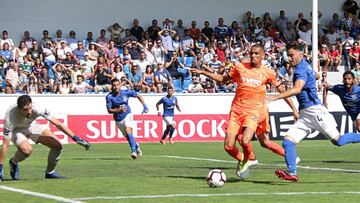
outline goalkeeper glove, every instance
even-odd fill
[[[87,150],[90,150],[90,143],[87,141],[83,139],[82,139],[79,137],[75,135],[75,136],[72,137],[73,141],[74,141],[78,144],[82,146]]]
[[[145,103],[143,106],[143,109],[142,114],[147,113],[149,110],[147,106],[146,105]]]

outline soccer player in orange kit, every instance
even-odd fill
[[[248,160],[251,153],[253,153],[250,142],[260,122],[262,122],[261,117],[263,117],[265,106],[266,86],[269,82],[276,87],[280,93],[284,91],[284,89],[276,79],[274,71],[267,67],[262,65],[261,63],[264,58],[265,54],[263,46],[259,44],[256,44],[251,47],[250,56],[250,63],[240,63],[233,67],[227,75],[219,75],[203,70],[192,68],[189,70],[193,73],[202,74],[219,82],[225,83],[234,80],[237,84],[237,89],[231,107],[226,135],[224,142],[224,148],[226,152],[234,158],[238,160],[238,164],[236,173],[239,177],[244,178],[248,175],[248,169],[250,165]],[[238,136],[238,132],[242,132],[242,145],[244,152],[244,156],[235,145]],[[292,103],[290,98],[286,100],[293,111],[296,119],[298,114],[296,109]]]

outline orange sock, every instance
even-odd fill
[[[247,143],[249,144],[242,144],[242,148],[244,153],[244,157],[243,161],[245,162],[250,159],[250,155],[253,154],[252,146],[251,143]]]
[[[253,152],[251,143],[248,144],[251,146],[248,146],[252,149],[250,149],[251,153],[250,151],[249,158],[247,159],[251,160],[255,160],[256,158],[255,154]],[[238,142],[241,146],[244,153],[245,153],[246,148],[245,150],[242,144],[242,136],[238,136],[237,141],[238,139]]]
[[[231,148],[230,148],[226,146],[224,148],[227,153],[231,156],[239,161],[241,161],[243,157],[242,158],[242,153],[240,153],[239,149],[235,146]]]
[[[272,152],[284,157],[285,155],[285,150],[278,144],[272,141],[269,141],[266,148],[272,151]]]

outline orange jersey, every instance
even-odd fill
[[[232,112],[241,113],[260,113],[264,110],[266,91],[266,85],[270,83],[276,86],[280,85],[276,78],[275,73],[273,70],[265,66],[260,66],[259,68],[255,68],[251,67],[249,63],[240,63],[231,69],[228,74],[237,84],[237,88],[235,96],[232,103],[231,110]]]

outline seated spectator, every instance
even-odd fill
[[[194,19],[191,23],[191,27],[189,28],[190,34],[190,35],[193,39],[195,41],[197,40],[201,32],[199,28],[197,28],[196,24],[197,26],[197,24],[195,20]]]
[[[52,85],[52,81],[48,73],[48,71],[46,67],[43,67],[41,73],[37,76],[38,86],[39,93],[42,94],[44,92],[52,92],[53,88]]]
[[[26,92],[26,88],[28,80],[28,78],[26,74],[24,73],[22,68],[20,67],[18,67],[18,73],[19,79],[18,90],[19,92],[24,93]]]
[[[55,65],[57,63],[56,58],[55,56],[56,52],[55,48],[53,46],[51,41],[47,41],[43,49],[44,61],[46,67],[48,68],[51,77],[53,75],[52,70],[51,70],[54,64]]]
[[[123,51],[123,54],[120,54],[120,62],[123,64],[125,64],[125,60],[129,61],[128,62],[132,61],[132,57],[127,48],[126,47]]]
[[[353,72],[355,77],[355,80],[356,84],[359,84],[360,80],[360,63],[358,60],[355,64],[355,66],[353,70],[350,71]]]
[[[96,43],[104,47],[107,47],[109,42],[109,39],[106,38],[106,31],[107,30],[104,29],[100,30],[100,36],[96,39]]]
[[[137,38],[137,41],[139,41],[143,38],[144,30],[140,25],[139,27],[139,20],[135,18],[133,21],[133,26],[130,30],[131,34],[132,35]]]
[[[80,75],[78,75],[77,78],[76,84],[75,82],[72,87],[72,92],[76,94],[84,94],[88,91],[93,89],[93,87],[88,84],[89,83],[84,82],[84,76]]]
[[[204,27],[201,31],[201,33],[205,34],[209,39],[211,39],[214,33],[213,27],[212,29],[210,26],[210,25],[209,21],[204,21]]]
[[[0,46],[3,47],[5,43],[7,43],[9,47],[9,50],[13,50],[15,46],[14,47],[14,43],[13,40],[9,38],[8,33],[5,29],[2,33],[3,36],[1,40],[0,38]]]
[[[100,56],[99,52],[98,52],[96,44],[92,43],[90,43],[88,52],[89,54],[89,59],[94,62],[96,63],[96,60],[97,62],[99,56]]]
[[[121,64],[117,64],[113,69],[114,70],[112,74],[112,79],[116,79],[121,80],[122,77],[126,77],[126,75],[123,71],[123,68]]]
[[[16,63],[14,63],[9,66],[9,70],[6,73],[5,81],[6,81],[5,93],[8,94],[15,94],[18,89],[19,84],[18,67]]]
[[[155,44],[152,48],[151,52],[154,56],[155,60],[155,62],[164,64],[165,62],[165,58],[166,54],[164,46],[163,47],[161,39],[158,39]]]
[[[43,68],[45,68],[41,60],[39,59],[41,58],[36,58],[33,64],[32,69],[32,75],[36,77],[38,77],[43,70]]]
[[[26,93],[29,94],[37,94],[39,93],[38,89],[38,85],[35,77],[31,76],[28,81],[28,83],[26,87],[27,88]]]
[[[360,57],[359,59],[360,53],[360,47],[358,42],[354,42],[352,48],[350,50],[349,54],[351,67],[353,68],[354,67],[356,62],[359,61]]]
[[[182,19],[178,19],[177,24],[177,26],[173,27],[173,30],[176,31],[177,34],[181,37],[185,36],[184,35],[184,32],[186,28],[183,26],[183,22]]]
[[[25,31],[24,34],[24,38],[21,40],[25,43],[25,47],[28,49],[32,48],[32,43],[35,39],[34,38],[30,36],[30,32],[29,31]]]
[[[67,42],[69,46],[72,51],[76,49],[77,48],[77,44],[79,40],[76,37],[76,35],[75,30],[74,32],[73,30],[69,32],[69,38],[66,39]]]
[[[4,87],[3,86],[3,78],[0,73],[0,92],[3,92]]]
[[[23,61],[24,62],[20,63],[20,65],[23,69],[24,73],[27,74],[28,78],[32,73],[32,66],[33,66],[32,62],[29,61],[27,56],[25,56],[23,57]]]
[[[193,74],[192,77],[191,83],[190,83],[187,91],[190,93],[200,93],[204,92],[204,90],[201,83],[200,78],[201,77],[197,74]]]
[[[107,66],[106,68],[106,63],[101,62],[105,60],[101,59],[103,57],[99,57],[99,60],[98,64],[95,65],[95,76],[94,74],[95,84],[94,91],[97,92],[98,92],[102,91],[107,92],[111,90],[110,81],[112,77],[112,74],[110,70]]]
[[[188,56],[194,56],[194,57],[196,56],[195,52],[194,48],[195,49],[194,41],[190,35],[190,32],[187,28],[185,31],[185,35],[182,39],[182,50],[183,50],[185,55]]]
[[[140,54],[140,59],[138,61],[134,61],[134,64],[138,66],[140,70],[141,73],[144,73],[146,71],[146,67],[149,65],[151,65],[146,59],[146,55],[144,51],[143,50]]]
[[[173,86],[172,82],[172,78],[169,72],[164,68],[164,64],[160,63],[158,63],[157,69],[155,72],[155,82],[158,92],[159,93],[163,93],[161,92],[165,91],[168,86]]]
[[[73,57],[72,52],[67,52],[66,54],[66,58],[61,61],[60,63],[64,65],[64,66],[68,68],[68,67],[72,67],[73,65],[77,63],[77,62]]]
[[[178,56],[176,52],[173,52],[171,57],[170,61],[169,61],[165,63],[165,67],[170,74],[172,78],[180,79],[183,84],[183,82],[185,78],[185,76],[184,72],[181,72],[177,69],[180,68],[184,69],[185,67],[186,66],[178,61]]]
[[[125,30],[125,34],[124,39],[123,37],[121,41],[121,45],[123,48],[125,44],[130,41],[130,42],[135,41],[137,41],[137,38],[135,36],[131,35],[131,33],[129,29],[127,29]]]
[[[292,88],[293,86],[294,69],[293,67],[289,67],[287,70],[283,79],[284,79],[283,84],[284,85],[286,90],[288,90]]]
[[[173,30],[164,29],[164,30],[159,31],[158,34],[159,38],[161,38],[164,49],[166,54],[170,54],[175,51],[174,47],[173,46],[173,39],[171,39],[175,36],[176,32]]]
[[[208,65],[211,70],[211,72],[216,73],[219,71],[220,67],[222,64],[222,62],[218,60],[218,54],[214,54],[213,59],[212,58],[211,62],[208,63]]]
[[[62,30],[58,29],[56,32],[56,37],[54,38],[55,46],[57,43],[59,46],[61,41],[66,41],[66,39],[62,37]]]
[[[153,71],[152,66],[148,65],[146,66],[146,70],[143,75],[142,80],[142,92],[146,93],[151,92],[157,92],[157,89],[155,85],[155,75]]]
[[[73,87],[72,86],[70,82],[69,83],[69,78],[65,77],[63,77],[60,84],[58,84],[57,90],[58,91],[54,93],[61,94],[69,94],[71,91]]]
[[[14,57],[13,51],[9,49],[9,45],[7,42],[2,45],[2,49],[0,50],[0,54],[5,61],[5,62],[9,62],[10,58],[12,60],[14,60],[13,55]]]
[[[203,81],[202,83],[202,87],[204,91],[204,93],[215,93],[215,85],[212,79],[208,78],[206,78],[204,83]]]
[[[330,64],[330,60],[329,53],[327,47],[327,45],[326,44],[322,44],[320,49],[319,52],[318,71],[318,72],[325,71],[326,73],[328,65]]]
[[[336,45],[334,44],[332,45],[331,46],[331,50],[329,52],[330,63],[329,66],[329,71],[339,71],[339,67],[341,63],[342,59],[341,61],[341,55],[339,50],[338,50]]]
[[[135,63],[137,63],[140,58],[140,52],[142,51],[143,47],[140,43],[136,41],[132,41],[131,44],[127,44],[127,46],[129,53],[131,56],[132,61]]]
[[[19,45],[20,46],[14,49],[15,53],[15,58],[18,63],[22,64],[23,62],[23,57],[26,56],[27,56],[28,48],[27,49],[26,45],[24,41],[21,41]]]
[[[77,44],[77,48],[72,52],[73,54],[74,59],[78,62],[80,62],[80,60],[84,59],[85,55],[84,57],[85,52],[87,52],[86,48],[84,48],[84,46],[82,42],[80,40]]]
[[[155,18],[153,21],[152,19],[152,25],[150,27],[149,26],[147,30],[149,34],[150,39],[153,41],[155,41],[158,37],[158,32],[162,29],[158,26],[158,22]]]
[[[137,92],[141,91],[142,87],[142,74],[139,70],[138,66],[137,65],[133,65],[130,73],[128,75],[127,73],[127,78],[130,80],[133,85],[133,89]]]
[[[48,30],[43,30],[43,37],[40,41],[40,47],[43,49],[48,41],[52,42],[53,40],[50,36],[49,38],[49,34]]]
[[[60,43],[60,47],[58,48],[56,52],[57,60],[59,62],[60,62],[66,58],[66,53],[72,53],[72,52],[71,48],[67,46],[66,41],[61,41]]]
[[[167,18],[163,21],[162,25],[163,23],[163,29],[166,29],[171,30],[173,27],[174,23],[175,22]]]
[[[68,77],[70,81],[68,82],[72,83],[75,83],[77,80],[77,75],[81,75],[81,71],[79,63],[76,63],[72,66],[67,68],[67,75],[70,75],[70,77]]]
[[[58,63],[56,64],[52,67],[54,75],[53,82],[53,88],[54,86],[53,92],[58,92],[58,86],[61,82],[63,77],[69,77],[66,72],[66,67],[62,64]]]
[[[82,71],[82,75],[83,75],[85,79],[89,79],[92,80],[94,75],[94,71],[93,69],[96,62],[90,60],[89,54],[90,53],[86,52],[84,54],[84,59],[80,60],[80,67]]]
[[[83,42],[85,49],[89,50],[89,47],[91,43],[95,43],[95,40],[93,38],[93,34],[92,32],[88,32],[87,35],[87,36],[83,41]]]
[[[223,18],[219,18],[218,20],[218,24],[214,29],[214,34],[215,38],[219,41],[224,41],[224,40],[229,34],[229,28],[225,25],[224,24],[224,20]]]

